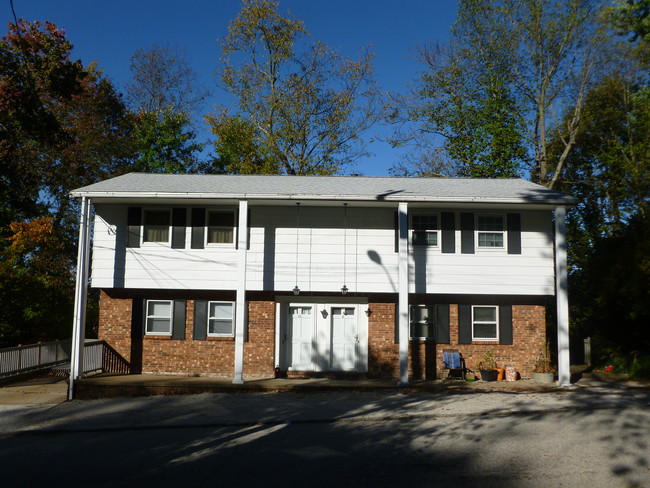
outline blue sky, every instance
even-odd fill
[[[219,50],[217,39],[226,36],[228,22],[234,18],[240,9],[240,0],[128,0],[14,0],[16,15],[27,20],[50,20],[66,30],[67,38],[75,45],[74,55],[85,64],[95,60],[121,90],[130,76],[129,59],[136,49],[168,44],[186,49],[189,61],[213,93],[205,108],[206,114],[215,105],[232,105],[232,100],[215,84],[215,72],[218,66]],[[375,55],[376,77],[382,89],[395,93],[403,92],[422,67],[415,59],[417,47],[428,42],[446,42],[450,27],[456,16],[456,0],[280,0],[280,12],[288,10],[296,17],[304,21],[314,40],[318,40],[349,56],[356,56],[360,48],[370,45]],[[369,146],[370,156],[348,171],[382,177],[400,156],[400,152],[389,148],[386,143],[376,142]],[[6,33],[6,23],[13,20],[9,3],[5,0],[0,8],[0,21]],[[367,140],[381,130],[385,134],[388,129],[379,129],[368,135]]]

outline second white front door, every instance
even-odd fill
[[[282,340],[284,344],[284,366],[291,370],[308,371],[338,371],[363,372],[367,371],[367,318],[361,309],[367,305],[353,304],[291,303],[286,306],[286,318],[285,329],[282,333]]]

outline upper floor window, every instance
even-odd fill
[[[472,340],[479,341],[498,341],[498,306],[472,306]]]
[[[145,328],[146,334],[155,335],[171,335],[172,319],[172,301],[168,300],[147,300],[146,305],[146,324]]]
[[[169,242],[170,228],[170,210],[144,210],[143,227],[143,242],[164,243]]]
[[[234,336],[234,302],[209,302],[208,307],[208,336]]]
[[[503,215],[477,215],[477,240],[479,248],[504,248],[504,236],[505,232],[504,217]]]
[[[208,211],[207,228],[207,243],[212,244],[234,244],[235,214],[234,210],[222,210],[218,211]]]
[[[412,244],[415,246],[438,246],[439,223],[438,222],[438,214],[413,214],[411,218],[412,238]]]

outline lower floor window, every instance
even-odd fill
[[[209,302],[208,307],[208,336],[234,336],[234,302]]]
[[[146,313],[146,334],[157,335],[171,335],[172,313],[172,301],[168,300],[147,300]]]
[[[434,305],[412,305],[410,308],[410,338],[434,338]]]
[[[481,341],[498,341],[498,306],[472,306],[472,340]]]

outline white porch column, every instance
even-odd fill
[[[74,308],[72,337],[71,354],[71,363],[68,394],[68,400],[74,399],[74,382],[82,376],[83,372],[83,352],[85,337],[87,298],[89,255],[90,215],[90,200],[86,197],[82,197],[79,224],[79,235]]]
[[[557,321],[558,363],[558,382],[560,386],[566,386],[570,384],[570,362],[569,339],[569,318],[568,295],[567,258],[565,214],[565,207],[557,207],[555,210],[555,256],[556,278]]]
[[[244,331],[246,319],[246,278],[248,235],[248,201],[239,201],[238,235],[237,244],[238,245],[237,262],[238,280],[237,278],[235,321],[235,359],[233,384],[243,384]]]
[[[399,237],[398,254],[399,258],[398,271],[398,295],[399,359],[400,376],[399,383],[400,386],[409,386],[408,369],[409,327],[409,310],[408,297],[409,293],[408,252],[408,204],[402,201],[398,206],[398,221]]]

